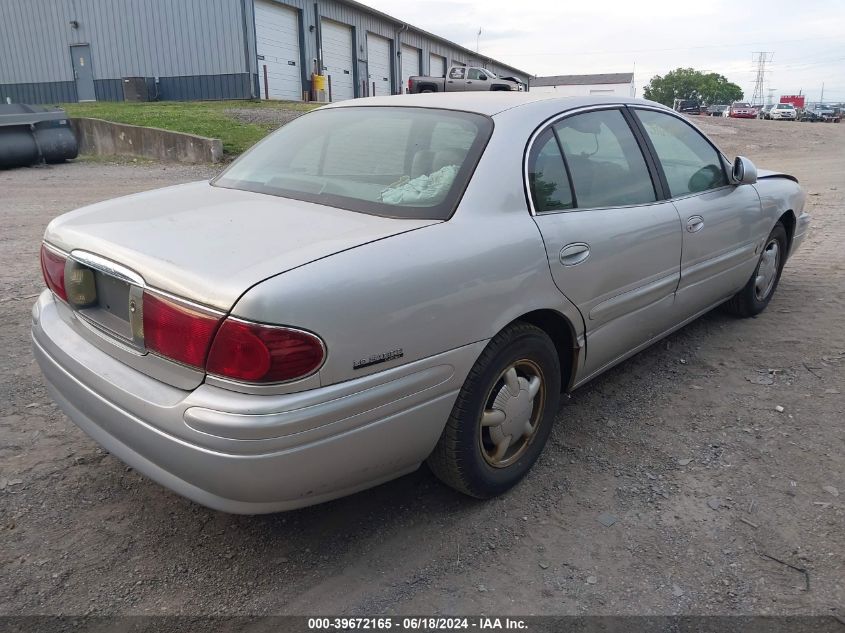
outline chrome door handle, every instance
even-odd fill
[[[560,263],[565,266],[573,266],[584,262],[590,256],[590,248],[588,244],[584,243],[573,243],[565,246],[561,249],[559,256]]]
[[[686,228],[688,232],[693,233],[700,231],[704,226],[704,219],[700,216],[696,215],[690,217],[687,221]]]

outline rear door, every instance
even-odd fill
[[[450,68],[448,76],[446,80],[446,92],[462,91],[466,89],[466,68],[462,66],[454,66]]]
[[[747,282],[756,265],[758,240],[755,236],[755,228],[759,223],[762,211],[759,196],[753,186],[736,186],[729,183],[723,158],[716,148],[694,127],[681,117],[656,110],[636,108],[634,112],[657,159],[659,174],[681,218],[683,230],[683,251],[681,261],[681,278],[677,294],[676,309],[681,317],[688,317],[732,296]]]
[[[534,218],[543,236],[552,275],[560,291],[579,308],[586,326],[586,363],[579,383],[664,332],[672,325],[671,308],[680,273],[681,233],[679,217],[672,203],[659,200],[656,178],[621,107],[610,107],[563,117],[535,137],[529,150],[527,171]]]

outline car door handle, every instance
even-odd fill
[[[565,266],[574,266],[583,262],[590,256],[590,248],[588,244],[584,243],[573,243],[565,246],[561,249],[559,257],[561,264]]]
[[[691,233],[695,233],[701,230],[704,226],[704,220],[701,216],[695,215],[688,218],[686,226],[687,231]]]

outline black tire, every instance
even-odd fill
[[[544,331],[528,323],[515,322],[494,337],[488,344],[471,370],[458,396],[448,421],[438,443],[426,462],[440,481],[465,494],[478,498],[489,498],[507,491],[523,478],[538,458],[549,436],[560,403],[561,366],[554,344]],[[498,451],[493,438],[517,428],[526,433],[511,443],[502,457],[497,460],[489,453]],[[482,426],[482,416],[505,403],[500,411],[506,421],[497,426]],[[513,397],[508,381],[510,369],[515,371],[520,387],[519,396]],[[531,397],[534,376],[542,382]],[[529,436],[526,428],[533,428]]]
[[[769,303],[777,288],[787,256],[788,240],[786,231],[782,223],[778,222],[767,238],[754,272],[742,290],[724,304],[725,309],[730,313],[736,316],[745,318],[755,316],[763,311]],[[761,268],[771,261],[769,257],[773,243],[777,248],[777,258],[773,265],[774,278],[766,280],[764,284],[758,281],[758,277],[762,277]]]

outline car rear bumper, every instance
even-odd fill
[[[163,486],[208,507],[231,513],[250,514],[280,511],[310,505],[368,488],[416,469],[435,446],[465,376],[483,346],[481,342],[341,384],[285,395],[246,395],[204,384],[192,391],[182,391],[138,372],[98,349],[75,332],[66,320],[75,318],[45,290],[33,308],[33,349],[52,397],[73,422],[115,456]]]

